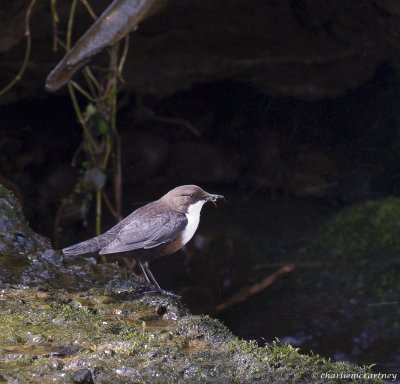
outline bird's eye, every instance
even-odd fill
[[[193,199],[195,196],[195,194],[194,193],[191,193],[190,192],[189,197]]]

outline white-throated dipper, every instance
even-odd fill
[[[208,201],[214,202],[224,196],[208,193],[196,185],[185,185],[174,188],[158,200],[150,203],[136,210],[108,231],[98,236],[63,249],[64,255],[78,255],[97,252],[101,254],[107,254],[132,251],[147,282],[154,286],[157,290],[162,291],[148,267],[148,262],[162,256],[167,256],[181,249],[193,236],[199,224],[201,208]]]

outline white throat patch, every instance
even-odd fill
[[[186,214],[188,221],[186,228],[183,233],[183,237],[182,238],[183,244],[185,244],[192,238],[198,227],[200,218],[200,214],[202,207],[206,201],[205,200],[201,200],[196,203],[189,206],[188,212]]]

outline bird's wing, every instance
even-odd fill
[[[149,249],[174,240],[185,227],[187,223],[187,219],[185,214],[174,211],[166,213],[164,212],[155,214],[148,218],[139,217],[129,223],[120,230],[115,240],[101,250],[99,254],[105,254],[121,252],[144,248]]]

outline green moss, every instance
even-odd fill
[[[77,308],[67,304],[55,304],[50,306],[51,311],[50,313],[51,317],[61,319],[67,321],[95,321],[95,314],[91,310],[86,307]]]
[[[367,202],[347,209],[338,214],[323,227],[319,236],[302,250],[305,258],[316,260],[322,260],[328,268],[339,269],[346,272],[339,274],[348,279],[349,283],[354,289],[356,293],[374,300],[395,300],[400,292],[400,281],[396,273],[400,268],[400,259],[398,255],[400,248],[400,199],[392,197],[383,200]]]
[[[333,249],[334,255],[343,258],[349,254],[353,257],[362,257],[366,252],[377,249],[389,251],[400,251],[400,238],[398,234],[400,231],[400,199],[394,197],[378,201],[370,201],[350,208],[340,213],[323,228],[323,234],[319,241],[321,245],[327,250]]]
[[[215,341],[223,341],[231,337],[230,331],[219,321],[208,316],[200,316],[188,315],[179,320],[177,324],[177,328],[176,333],[191,338],[197,338],[212,339]]]
[[[234,337],[223,324],[207,316],[183,316],[176,320],[164,319],[159,313],[160,301],[154,300],[152,305],[139,299],[130,301],[118,300],[113,296],[108,297],[101,289],[84,292],[78,295],[55,290],[44,293],[31,288],[22,290],[14,289],[3,290],[0,317],[0,345],[3,357],[0,362],[0,373],[6,380],[36,383],[56,381],[62,383],[72,382],[74,373],[83,367],[88,367],[96,377],[96,382],[137,383],[245,383],[265,382],[324,383],[320,376],[323,372],[367,372],[361,368],[345,364],[332,363],[317,356],[302,355],[293,347],[275,343],[262,348],[253,342],[247,342]],[[330,380],[333,384],[341,380]],[[168,308],[163,314],[168,316]],[[367,382],[359,379],[358,383]]]

